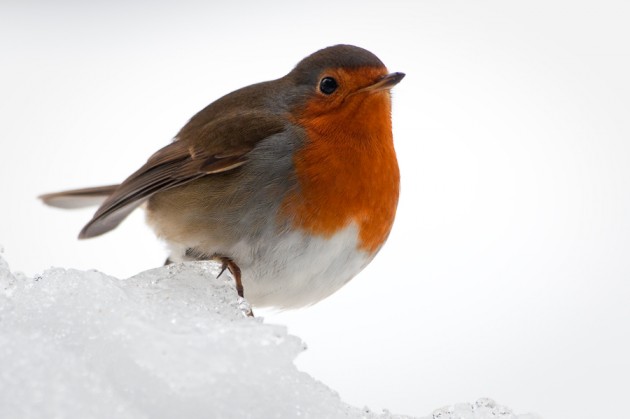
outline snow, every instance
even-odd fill
[[[11,271],[5,260],[0,256],[0,417],[23,418],[55,417],[74,418],[170,418],[174,417],[271,418],[309,417],[314,418],[403,418],[386,412],[379,413],[346,405],[334,391],[296,368],[293,361],[306,347],[300,339],[288,334],[284,326],[267,324],[260,318],[248,318],[243,314],[249,305],[237,297],[233,283],[227,274],[216,279],[220,266],[210,262],[172,265],[147,271],[123,281],[99,272],[54,268],[32,278]],[[481,399],[472,404],[464,403],[436,410],[429,419],[536,419],[533,415],[517,415],[488,399]]]
[[[423,419],[540,419],[537,415],[530,414],[524,415],[516,415],[508,407],[497,404],[494,400],[487,398],[480,398],[474,403],[460,403],[435,410],[431,416]]]

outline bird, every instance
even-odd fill
[[[393,226],[399,198],[400,174],[393,140],[391,88],[399,83],[406,74],[399,72],[390,73],[380,59],[370,51],[356,46],[340,44],[321,49],[304,58],[285,76],[238,89],[216,100],[196,114],[184,125],[171,142],[150,156],[145,164],[119,184],[78,189],[41,195],[43,202],[53,207],[74,208],[99,205],[93,217],[80,232],[79,239],[95,237],[114,229],[136,208],[144,207],[147,223],[166,244],[170,252],[165,264],[203,260],[216,260],[232,273],[239,294],[254,307],[272,307],[282,310],[309,306],[333,294],[369,264],[385,243]]]

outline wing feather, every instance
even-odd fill
[[[281,132],[285,126],[282,119],[274,115],[248,112],[236,114],[226,118],[212,119],[201,126],[197,123],[194,130],[183,128],[175,141],[153,154],[143,166],[131,175],[114,190],[102,204],[91,219],[80,232],[79,238],[88,238],[100,235],[118,226],[127,215],[156,193],[185,184],[199,178],[235,169],[247,163],[247,154],[261,141],[271,135]]]

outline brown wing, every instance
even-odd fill
[[[142,167],[126,179],[106,200],[80,233],[79,238],[88,238],[100,235],[114,228],[131,212],[155,193],[179,186],[202,177],[234,169],[246,163],[248,154],[258,142],[271,135],[281,132],[284,128],[284,123],[281,118],[271,115],[254,112],[242,112],[222,118],[214,119],[205,124],[197,125],[192,129],[185,125],[174,142],[156,152]]]

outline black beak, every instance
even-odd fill
[[[375,83],[361,90],[367,91],[374,92],[391,88],[397,84],[405,77],[405,73],[399,72],[394,72],[396,73],[391,73],[385,76],[380,79]]]

